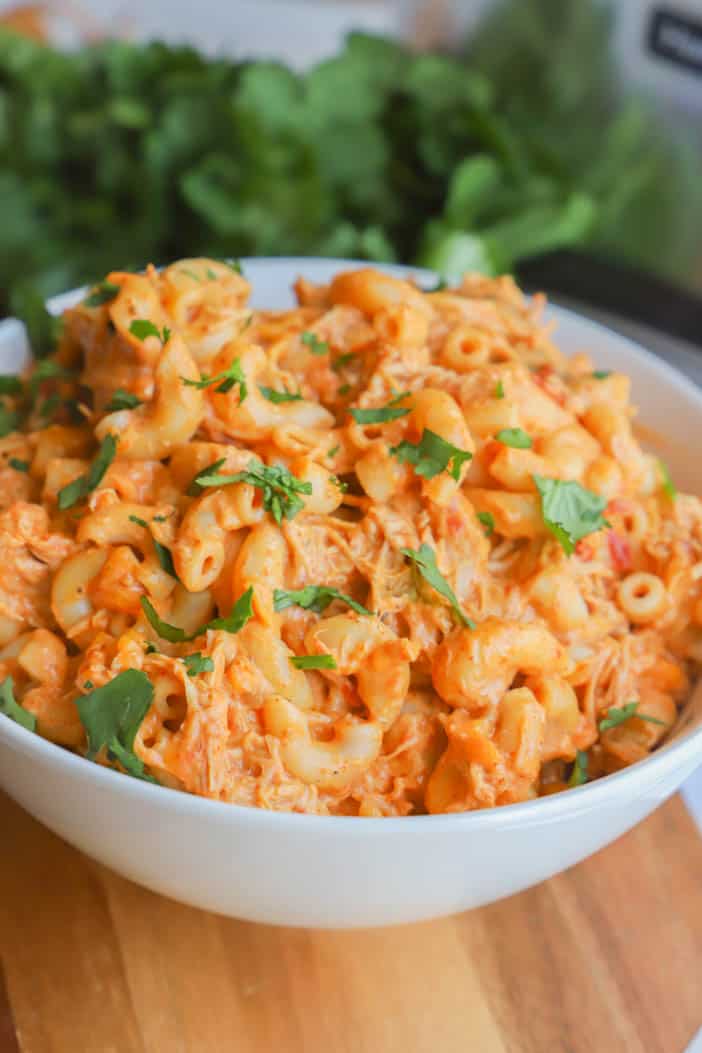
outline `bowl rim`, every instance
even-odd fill
[[[502,827],[524,822],[566,818],[588,811],[628,782],[633,797],[637,782],[657,782],[656,774],[690,754],[699,746],[702,764],[702,723],[665,743],[647,757],[627,767],[586,784],[559,793],[521,802],[473,811],[374,818],[337,815],[332,816],[272,810],[217,800],[137,779],[89,760],[32,732],[0,713],[0,738],[14,751],[30,756],[34,754],[50,765],[89,782],[93,779],[106,790],[113,788],[128,798],[146,801],[192,817],[208,817],[226,825],[257,824],[269,827],[294,826],[297,832],[317,833],[329,828],[379,836],[409,832],[417,827],[437,832],[478,828],[486,826]],[[643,347],[636,341],[574,310],[555,304],[547,304],[547,313],[554,318],[568,317],[588,327],[643,360],[667,385],[694,402],[702,415],[702,389],[671,365]],[[394,264],[380,264],[359,260],[320,257],[282,256],[278,257],[241,257],[242,266],[258,268],[271,265],[303,268],[311,263],[346,268],[369,266],[397,275],[412,275],[429,281],[439,276],[425,268]],[[56,313],[76,302],[87,291],[85,286],[56,295],[46,302],[49,309]],[[702,690],[702,678],[691,692],[686,705],[690,705],[694,695]],[[13,339],[9,330],[6,339]]]

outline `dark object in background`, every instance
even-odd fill
[[[300,76],[274,63],[209,61],[190,49],[108,42],[66,55],[5,31],[0,40],[0,310],[18,309],[40,297],[98,278],[113,267],[192,255],[331,255],[420,262],[453,271],[475,266],[491,272],[508,270],[525,258],[561,247],[594,245],[625,257],[647,261],[679,279],[690,275],[702,217],[699,180],[686,191],[689,169],[684,150],[666,140],[641,109],[619,111],[607,88],[606,46],[587,54],[601,43],[599,15],[586,34],[589,3],[519,2],[518,6],[540,11],[531,53],[521,45],[524,23],[510,14],[485,25],[468,62],[432,54],[414,55],[390,41],[354,35],[340,55]],[[579,43],[559,58],[571,33]]]

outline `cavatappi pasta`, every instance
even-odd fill
[[[459,287],[430,292],[367,268],[340,274],[324,288],[297,281],[297,309],[258,312],[248,308],[249,284],[235,266],[193,258],[141,274],[114,272],[64,317],[59,347],[25,378],[3,378],[0,451],[0,710],[52,741],[131,774],[214,799],[272,809],[369,817],[470,810],[521,801],[600,776],[645,757],[669,731],[702,658],[702,504],[693,496],[677,495],[663,466],[636,442],[627,376],[596,370],[585,353],[564,359],[540,319],[542,299],[525,300],[511,280],[466,276]]]

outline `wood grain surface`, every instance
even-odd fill
[[[316,932],[273,928],[229,920],[180,905],[143,890],[96,865],[39,826],[7,798],[0,796],[2,851],[0,885],[0,1053],[416,1053],[681,1053],[702,1022],[702,841],[680,799],[673,799],[640,827],[593,858],[537,888],[493,906],[437,922],[374,931]]]

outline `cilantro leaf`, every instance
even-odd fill
[[[293,393],[286,391],[280,392],[267,386],[259,385],[259,389],[262,395],[270,402],[276,404],[280,404],[289,402],[302,400],[302,395],[298,393]]]
[[[187,669],[187,675],[191,677],[207,672],[212,672],[214,669],[214,662],[210,657],[204,656],[198,652],[185,656],[183,659]]]
[[[337,445],[329,449],[326,454],[326,458],[333,459],[337,455],[340,449],[340,445]]]
[[[202,390],[215,385],[215,391],[219,393],[228,393],[235,385],[239,384],[239,399],[240,405],[246,399],[248,392],[246,380],[239,358],[235,358],[228,368],[212,377],[204,375],[197,381],[182,377],[183,384]]]
[[[0,375],[0,395],[11,395],[20,394],[23,389],[22,381],[17,375]]]
[[[533,478],[541,498],[543,520],[547,527],[559,541],[567,554],[571,555],[578,540],[609,525],[602,515],[607,503],[607,499],[583,488],[577,482],[546,478],[535,474]]]
[[[473,457],[470,452],[461,450],[428,429],[424,429],[419,443],[415,444],[405,440],[396,446],[390,448],[390,453],[402,463],[410,463],[418,475],[429,479],[446,470],[454,480],[459,480],[461,466]]]
[[[424,580],[449,602],[461,624],[471,629],[475,629],[475,623],[464,614],[452,589],[437,567],[435,551],[429,546],[422,543],[418,551],[408,548],[401,548],[401,553],[411,560],[414,566]]]
[[[209,630],[220,630],[232,633],[240,631],[253,615],[252,599],[254,589],[250,587],[239,597],[228,616],[214,619],[208,622],[189,635],[181,628],[170,624],[162,620],[149,600],[145,596],[141,597],[141,606],[150,624],[161,638],[173,643],[191,642]]]
[[[570,777],[567,784],[571,787],[574,787],[585,784],[588,780],[588,756],[587,752],[578,750]]]
[[[621,707],[609,707],[605,718],[599,722],[599,730],[602,732],[618,726],[635,716],[639,719],[662,726],[666,726],[666,722],[654,717],[644,714],[637,713],[637,709],[639,705],[639,701],[633,701],[625,704]]]
[[[240,260],[236,259],[230,259],[226,258],[222,261],[233,271],[239,275],[243,275],[243,271],[242,266]]]
[[[8,464],[15,470],[19,472],[26,473],[29,471],[30,463],[26,461],[15,458],[10,458]]]
[[[498,380],[495,388],[495,392],[494,397],[497,399],[503,399],[505,396],[504,388],[502,380]]]
[[[152,534],[151,538],[159,564],[164,571],[176,580],[180,581],[174,566],[172,554],[170,550],[155,539]],[[149,530],[148,524],[142,519],[133,515],[129,515],[129,520],[146,529]]]
[[[332,369],[337,372],[341,371],[354,360],[357,356],[356,352],[351,351],[343,354],[337,357],[332,364]]]
[[[88,746],[87,757],[93,760],[105,747],[109,758],[117,760],[130,775],[153,782],[153,778],[146,774],[143,763],[133,752],[134,739],[152,703],[154,691],[151,683],[144,673],[135,669],[127,669],[106,684],[76,699],[76,706],[87,736]]]
[[[162,331],[152,322],[147,319],[137,319],[132,321],[129,327],[129,332],[138,339],[143,341],[150,336],[155,336],[165,345],[170,338],[171,330],[165,326]]]
[[[100,448],[87,473],[74,480],[58,491],[58,507],[62,510],[69,508],[84,498],[98,486],[115,457],[118,441],[116,436],[109,434],[102,441]]]
[[[329,353],[329,347],[328,343],[319,339],[316,334],[310,331],[306,331],[301,334],[300,340],[309,350],[313,355],[324,355]]]
[[[496,435],[497,441],[509,447],[521,449],[528,449],[532,447],[533,443],[531,437],[524,431],[520,428],[509,428],[500,430]]]
[[[664,461],[661,459],[657,460],[661,481],[661,488],[668,498],[674,500],[677,495],[677,489],[674,484],[668,468]]]
[[[492,513],[488,512],[477,512],[477,518],[485,526],[485,534],[489,537],[494,532],[495,526],[494,517]]]
[[[105,280],[93,287],[89,295],[83,301],[84,306],[93,308],[98,307],[114,299],[120,291],[120,286]]]
[[[201,495],[202,489],[200,479],[216,474],[225,463],[226,458],[222,458],[205,467],[196,473],[186,489],[187,496],[195,497]]]
[[[611,375],[611,371],[607,370],[597,370],[592,373],[592,377],[598,380],[602,380],[607,378]]]
[[[276,522],[280,525],[283,518],[291,519],[305,506],[298,494],[312,494],[312,484],[298,479],[283,465],[274,465],[268,466],[253,460],[246,470],[229,475],[199,473],[196,477],[197,487],[204,488],[214,486],[222,486],[244,482],[263,490],[263,507],[272,514]]]
[[[313,669],[336,669],[337,665],[333,656],[329,654],[320,654],[316,655],[312,655],[294,656],[290,658],[291,664],[297,668],[302,670]]]
[[[143,400],[134,394],[123,389],[117,389],[108,403],[105,408],[105,412],[111,412],[123,410],[130,410],[135,408],[142,404]]]
[[[0,713],[2,713],[26,729],[33,732],[36,731],[36,717],[23,708],[14,698],[14,686],[13,677],[7,676],[0,686]]]
[[[334,600],[340,600],[356,612],[362,615],[371,615],[371,612],[347,595],[332,587],[310,585],[298,590],[288,590],[274,589],[274,609],[279,612],[293,605],[321,614],[330,604]]]
[[[399,419],[407,415],[411,412],[411,408],[393,408],[391,403],[384,407],[361,409],[350,408],[349,411],[355,422],[360,425],[371,425],[384,423]]]

